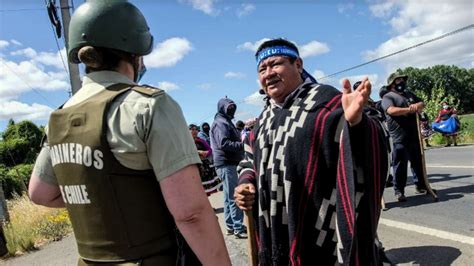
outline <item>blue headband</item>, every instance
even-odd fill
[[[287,46],[272,46],[274,47],[269,47],[262,50],[256,55],[257,66],[265,59],[269,57],[279,55],[284,56],[288,56],[294,58],[298,58],[299,56],[298,52],[295,50]]]
[[[263,49],[256,56],[257,66],[264,60],[269,57],[274,56],[286,56],[294,58],[298,58],[299,56],[298,52],[295,50],[287,46],[274,46]],[[305,70],[303,68],[303,72],[301,75],[304,81],[308,78],[312,81],[312,82],[317,83],[316,79]]]

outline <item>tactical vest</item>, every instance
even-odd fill
[[[161,254],[165,255],[176,256],[177,252],[176,240],[174,232],[175,224],[166,206],[158,183],[152,170],[135,170],[127,168],[119,163],[111,151],[107,139],[107,112],[110,105],[116,97],[132,89],[147,96],[163,93],[163,91],[146,87],[134,87],[124,84],[114,84],[90,98],[76,105],[54,111],[50,117],[48,139],[53,166],[65,205],[69,213],[77,243],[80,256],[90,261],[128,261]]]

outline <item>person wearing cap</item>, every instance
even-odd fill
[[[402,74],[398,72],[394,72],[388,77],[386,86],[389,91],[383,96],[382,103],[382,108],[386,114],[388,128],[393,142],[392,157],[392,163],[394,175],[394,189],[396,198],[400,202],[406,201],[405,190],[407,179],[407,167],[408,161],[410,161],[415,187],[415,193],[420,194],[426,193],[426,186],[422,178],[423,174],[420,145],[419,142],[416,115],[422,112],[424,105],[420,98],[411,92],[407,90],[407,84],[408,76]]]
[[[259,265],[379,265],[380,259],[375,243],[375,238],[388,162],[385,139],[379,122],[367,116],[363,111],[372,89],[367,78],[353,91],[348,80],[344,80],[342,93],[332,86],[320,84],[305,70],[297,47],[291,42],[279,38],[264,42],[258,49],[256,55],[258,77],[263,91],[269,98],[253,129],[244,141],[245,158],[239,164],[239,184],[234,194],[238,206],[243,210],[253,212]]]
[[[79,253],[79,265],[175,265],[183,260],[183,252],[187,253],[186,261],[208,265],[230,265],[230,261],[216,217],[203,189],[196,164],[201,162],[194,143],[187,129],[186,123],[179,105],[161,89],[137,84],[145,71],[143,57],[152,51],[153,39],[146,21],[140,10],[127,1],[86,1],[77,8],[70,20],[68,58],[73,63],[84,63],[86,72],[81,89],[60,108],[52,113],[46,130],[47,138],[36,161],[29,185],[29,194],[32,202],[49,207],[67,207]],[[189,246],[197,257],[189,250]]]

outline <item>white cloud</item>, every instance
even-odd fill
[[[30,47],[27,48],[11,52],[10,55],[17,56],[24,56],[30,58],[34,58],[37,54],[35,50]]]
[[[18,46],[22,46],[22,43],[14,39],[9,40],[12,41],[10,42]]]
[[[319,70],[315,69],[317,70],[314,70],[311,74],[314,78],[318,79],[319,77],[319,79],[326,76],[326,75],[323,71]]]
[[[44,119],[48,118],[53,109],[48,106],[43,105],[35,103],[30,105],[16,101],[9,101],[5,102],[1,101],[0,104],[0,120],[6,120],[11,118],[16,121],[28,119],[29,120]]]
[[[258,90],[252,94],[246,97],[245,96],[244,103],[261,107],[265,106],[264,105],[264,100],[263,102],[264,95],[261,95]]]
[[[330,50],[327,44],[316,41],[312,41],[308,43],[303,45],[297,45],[299,51],[302,58],[314,56],[325,53],[329,52]],[[262,39],[257,41],[253,43],[251,42],[246,42],[242,44],[238,45],[237,49],[240,50],[246,50],[256,52],[259,46],[264,42],[270,40],[269,38],[264,38]]]
[[[4,40],[0,40],[0,49],[2,49],[6,48],[9,44],[9,42]]]
[[[40,64],[48,66],[52,66],[58,69],[65,69],[65,66],[67,58],[65,48],[61,49],[61,51],[53,53],[51,52],[42,52],[38,53],[32,48],[29,47],[24,49],[14,51],[9,54],[16,56],[24,56],[31,59],[36,62]],[[64,64],[62,63],[64,59]]]
[[[167,92],[180,89],[180,88],[177,84],[170,82],[167,81],[163,81],[158,83],[158,88],[159,88],[166,91]]]
[[[360,81],[366,77],[368,77],[368,78],[372,85],[373,86],[376,84],[378,84],[378,75],[376,74],[366,74],[364,75],[357,75],[346,77],[339,79],[339,84],[342,84],[342,82],[344,79],[348,79],[352,85],[358,81]]]
[[[237,15],[239,18],[245,16],[249,15],[250,14],[255,11],[256,8],[255,5],[247,3],[243,3],[245,4],[241,4],[237,11]]]
[[[215,2],[217,2],[217,0],[179,0],[180,3],[183,3],[192,5],[193,8],[203,12],[208,15],[216,15],[220,12],[214,7]]]
[[[409,0],[407,1],[390,1],[386,2],[371,7],[372,13],[386,21],[389,21],[392,31],[392,38],[386,41],[373,50],[369,50],[364,53],[366,60],[369,60],[390,54],[465,26],[472,24],[472,0],[449,1]],[[385,59],[379,62],[386,68],[387,74],[399,68],[411,67],[423,68],[439,64],[457,65],[466,67],[473,61],[474,53],[472,46],[472,32],[465,31],[407,51]]]
[[[390,15],[392,11],[392,7],[394,3],[392,1],[388,1],[388,2],[379,3],[369,6],[369,8],[374,16],[382,18]]]
[[[144,57],[144,59],[146,66],[151,68],[170,67],[176,65],[179,61],[183,59],[185,55],[193,49],[191,43],[187,39],[175,37],[166,40],[160,43],[153,49],[152,53]]]
[[[330,51],[329,46],[328,48],[327,44],[316,41],[312,41],[304,45],[299,46],[299,51],[302,58],[314,56],[326,53]]]
[[[240,50],[247,50],[251,51],[256,52],[259,46],[264,42],[270,40],[269,38],[264,38],[262,39],[257,41],[253,43],[250,42],[246,42],[240,45],[238,45],[237,49]]]
[[[34,88],[40,90],[52,91],[57,90],[65,90],[70,88],[70,84],[67,80],[67,74],[65,71],[53,72],[46,72],[42,69],[45,67],[34,61],[22,61],[18,63],[1,59],[3,61],[0,65],[0,99],[13,99],[18,98],[20,94],[31,91]]]
[[[233,72],[231,71],[224,74],[225,78],[232,78],[241,79],[245,78],[245,74],[240,72]]]
[[[355,5],[352,3],[349,3],[345,4],[339,4],[337,7],[338,12],[340,13],[344,13],[349,10],[353,9]]]

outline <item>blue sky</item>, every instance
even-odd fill
[[[132,2],[141,9],[147,20],[155,39],[153,52],[144,58],[148,70],[141,82],[165,89],[180,105],[188,123],[212,122],[220,98],[226,96],[238,103],[236,119],[245,120],[257,116],[262,107],[254,57],[256,47],[266,38],[282,37],[294,42],[299,46],[305,69],[317,78],[325,76],[381,56],[389,54],[418,43],[474,23],[473,2],[469,0],[333,1],[299,0],[295,1],[263,0],[137,0]],[[68,76],[61,59],[66,60],[63,39],[58,40],[61,49],[59,53],[43,0],[0,0],[0,131],[4,130],[9,119],[17,121],[28,119],[43,126],[47,123],[50,112],[68,99],[70,87]],[[373,83],[373,98],[378,100],[378,90],[392,70],[409,66],[423,68],[438,64],[456,65],[467,68],[474,68],[474,32],[469,30],[339,75],[318,81],[338,87],[342,78],[348,78],[353,82],[367,75]],[[73,0],[73,6],[78,7],[84,1]]]

